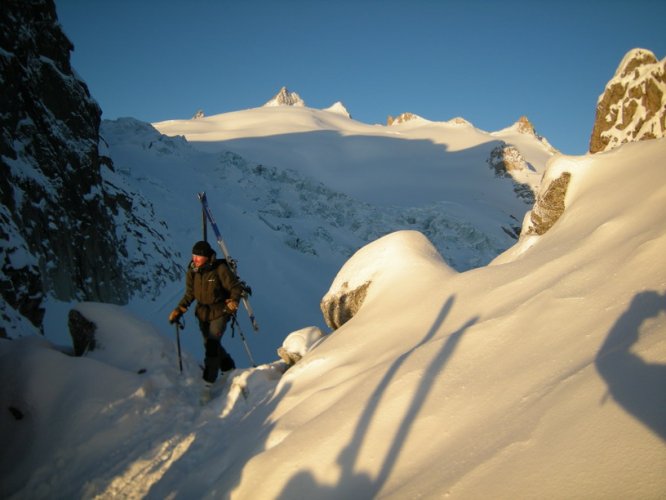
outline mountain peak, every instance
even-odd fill
[[[473,126],[471,122],[462,117],[455,117],[445,122],[450,125],[463,126]]]
[[[338,101],[337,101],[329,107],[324,109],[324,111],[326,111],[336,113],[346,117],[351,118],[351,115],[342,102]]]
[[[526,134],[536,135],[535,129],[533,125],[527,117],[528,116],[522,115],[515,124],[517,131],[521,133]]]
[[[288,106],[296,106],[301,107],[305,106],[305,102],[301,98],[296,92],[290,92],[284,85],[277,94],[270,100],[263,105],[265,107]]]
[[[613,77],[607,84],[597,103],[596,116],[589,147],[591,153],[607,151],[624,143],[666,137],[666,58],[659,62],[651,51],[645,49],[637,48],[631,50],[624,56]]]
[[[623,58],[615,73],[614,78],[623,78],[629,76],[636,68],[646,65],[652,65],[658,62],[657,58],[653,52],[649,50],[640,48],[634,48],[627,52],[627,53]]]

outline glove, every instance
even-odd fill
[[[238,310],[238,302],[232,299],[227,299],[225,303],[228,311],[233,314]]]
[[[170,323],[175,323],[187,310],[186,308],[180,307],[175,308],[170,314],[168,319]]]

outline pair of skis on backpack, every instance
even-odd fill
[[[222,251],[227,264],[236,277],[238,277],[237,267],[237,263],[231,256],[221,234],[208,203],[205,191],[197,194],[202,206],[203,221],[203,236],[205,241],[207,234],[207,224],[210,223],[216,238],[217,243]],[[248,315],[254,331],[258,333],[259,327],[252,308],[249,301],[249,297],[252,292],[250,287],[243,281],[239,279],[243,287],[243,291],[241,297],[241,301]],[[242,330],[234,313],[231,318],[232,335],[236,327],[237,328],[245,350],[253,367],[257,367]]]

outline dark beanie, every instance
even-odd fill
[[[199,256],[210,257],[213,253],[212,249],[208,242],[204,241],[199,241],[194,244],[192,250],[192,254]]]

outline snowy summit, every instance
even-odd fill
[[[331,113],[336,113],[348,118],[351,118],[351,115],[342,102],[338,101],[329,107],[324,109],[326,111],[333,112]]]

